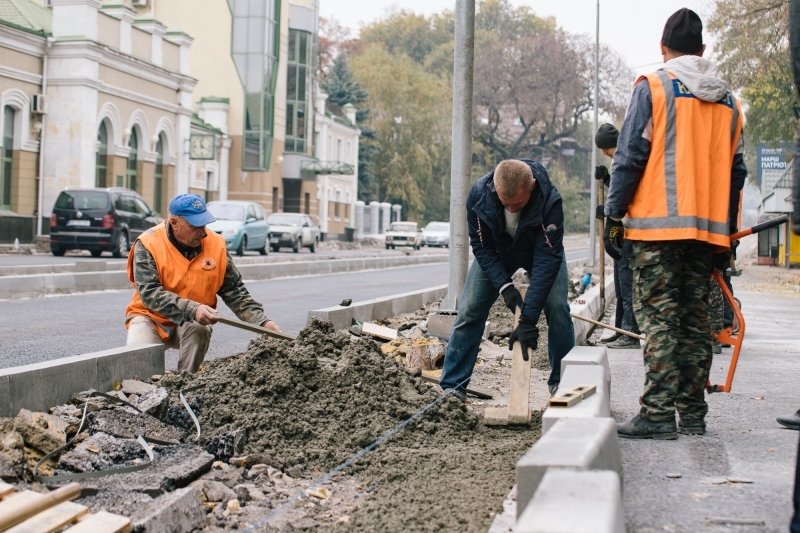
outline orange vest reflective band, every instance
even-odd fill
[[[650,155],[640,182],[623,221],[626,239],[648,241],[694,240],[728,247],[730,242],[728,216],[731,170],[742,129],[742,117],[738,102],[729,91],[722,100],[712,103],[697,99],[683,83],[665,71],[658,71],[639,78],[637,83],[646,79],[651,91],[653,130]]]
[[[141,242],[154,258],[160,281],[164,289],[186,299],[216,308],[217,293],[222,286],[227,266],[227,255],[225,241],[221,236],[213,232],[209,232],[202,242],[202,252],[190,262],[169,242],[165,221],[141,235],[137,240]],[[126,328],[132,317],[139,316],[147,316],[156,324],[159,335],[163,341],[168,340],[176,325],[162,315],[147,308],[143,303],[137,290],[126,310]],[[134,252],[129,255],[127,266],[128,277],[134,286]]]

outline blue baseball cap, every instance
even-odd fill
[[[180,194],[173,198],[169,205],[169,213],[173,215],[184,217],[188,223],[195,227],[199,227],[204,226],[217,220],[212,213],[208,211],[204,200],[201,196],[194,194]]]

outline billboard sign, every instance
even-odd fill
[[[787,168],[787,152],[791,150],[789,146],[782,144],[776,147],[771,147],[765,144],[759,144],[757,147],[757,167],[758,181],[761,185],[762,195],[765,195],[772,191],[775,185]]]

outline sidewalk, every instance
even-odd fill
[[[746,324],[746,335],[731,393],[709,395],[708,429],[705,436],[680,436],[677,441],[621,440],[624,465],[623,502],[629,533],[677,532],[787,532],[792,509],[791,499],[799,432],[784,429],[774,420],[777,415],[797,411],[800,402],[800,298],[775,293],[781,281],[768,293],[742,290],[758,282],[765,291],[760,269],[746,268],[752,272],[733,282],[736,295],[742,302]],[[641,353],[636,350],[608,350],[613,382],[611,401],[612,414],[618,422],[628,420],[638,412],[638,400],[644,379]],[[724,382],[732,349],[723,349],[722,355],[715,356],[711,377],[714,383]],[[668,478],[666,474],[681,474],[680,478]],[[725,478],[753,483],[726,482]]]

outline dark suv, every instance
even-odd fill
[[[110,251],[114,257],[127,257],[132,243],[141,233],[163,221],[158,214],[152,211],[140,196],[134,190],[123,188],[68,188],[61,192],[56,200],[50,220],[50,248],[53,255],[62,257],[67,250],[89,250],[94,257],[99,257],[103,251]]]

